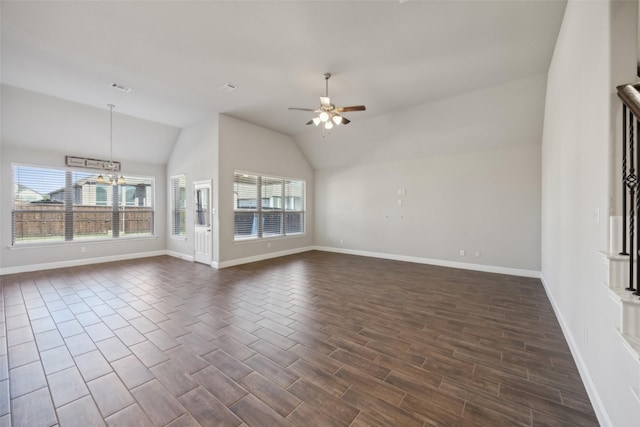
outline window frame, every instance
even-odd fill
[[[113,219],[113,224],[117,223],[119,227],[128,221],[125,216],[130,208],[137,207],[124,203],[123,194],[119,188],[117,201],[107,193],[107,200],[105,204],[97,200],[97,189],[100,184],[88,182],[80,185],[93,184],[96,197],[95,204],[82,204],[77,201],[84,196],[82,187],[78,186],[79,180],[76,174],[89,175],[97,175],[105,172],[95,169],[31,164],[16,162],[11,162],[11,242],[10,249],[44,246],[64,246],[81,244],[157,238],[156,219],[156,176],[141,174],[126,174],[133,178],[148,182],[149,189],[150,206],[142,206],[148,209],[150,217],[145,221],[149,221],[149,232],[139,233],[126,233],[118,229],[105,236],[98,232],[89,236],[77,231],[75,217],[83,214],[83,207],[110,208],[107,212],[113,216],[118,215],[117,219]],[[20,168],[42,170],[41,175],[53,172],[64,174],[64,185],[59,191],[64,200],[57,204],[62,206],[62,234],[56,238],[49,239],[43,235],[34,236],[33,240],[18,239],[17,222],[17,215],[30,209],[21,209],[16,204],[21,202],[16,198],[19,185],[17,178],[17,173]],[[45,196],[54,192],[40,194]],[[126,184],[117,186],[125,188]],[[114,204],[118,210],[113,210]],[[37,202],[33,199],[30,203]]]
[[[238,243],[256,241],[266,239],[283,239],[306,236],[306,216],[307,194],[306,190],[307,186],[306,180],[299,178],[294,178],[239,170],[235,170],[233,182],[233,212],[234,218],[233,225],[234,229],[233,234],[233,242]],[[256,178],[256,192],[255,203],[249,203],[256,206],[249,207],[238,208],[239,200],[236,190],[239,176]],[[237,213],[244,214],[248,214],[253,213],[256,231],[255,236],[253,233],[245,237],[239,237],[237,233]],[[270,203],[270,198],[265,198],[263,194],[263,178],[272,181],[280,181],[280,196],[271,197],[279,200],[278,207],[265,207],[265,202]],[[287,184],[291,182],[297,182],[302,185],[300,209],[292,209],[288,208],[287,198],[291,197],[287,191]],[[265,216],[276,214],[280,214],[280,233],[275,234],[265,233]],[[296,232],[289,232],[287,229],[287,214],[300,214],[302,231]]]

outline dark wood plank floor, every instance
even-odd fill
[[[167,257],[162,257],[3,276],[0,357],[0,426],[164,426],[386,426],[523,426],[598,425],[577,370],[541,283],[537,280],[319,252],[308,253],[216,271],[205,266]]]

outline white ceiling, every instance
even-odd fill
[[[307,130],[304,123],[312,117],[308,113],[287,111],[288,106],[316,108],[324,91],[323,72],[333,72],[329,93],[336,106],[365,104],[368,111],[348,114],[354,125],[362,119],[510,81],[547,72],[564,11],[565,1],[419,1],[382,0],[378,1],[70,1],[2,1],[1,6],[1,78],[3,83],[105,109],[106,103],[114,103],[121,113],[179,127],[183,127],[210,113],[223,113],[291,135]],[[130,93],[119,92],[109,86],[113,81],[134,88]],[[229,82],[239,86],[233,93],[223,93],[218,87]]]

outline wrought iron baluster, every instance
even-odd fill
[[[627,107],[623,103],[623,110],[622,117],[623,121],[622,130],[622,249],[619,255],[630,255],[627,251],[627,228],[626,224],[627,218],[627,186],[626,184],[627,170]]]
[[[629,263],[629,285],[625,290],[635,291],[634,282],[634,272],[635,236],[635,209],[634,200],[636,200],[636,190],[638,179],[635,169],[635,151],[634,153],[635,138],[634,121],[633,114],[629,111],[629,172],[626,178],[626,183],[629,190],[629,222],[628,226],[629,232],[629,252],[630,256]]]
[[[636,265],[640,260],[640,256],[638,256],[638,252],[640,252],[640,232],[636,232],[636,252],[631,252],[630,261],[631,269],[633,269],[634,261],[634,257],[636,260]],[[634,295],[640,295],[640,275],[636,268],[636,279],[635,283],[630,280],[630,291],[634,291]],[[640,215],[640,188],[636,189],[635,209],[636,215]],[[636,154],[636,164],[640,169],[640,147],[637,147]],[[640,120],[636,119],[636,132],[640,132]],[[636,188],[638,185],[638,181],[636,178]],[[633,204],[633,199],[629,202]],[[635,290],[633,289],[635,284]]]
[[[622,199],[623,213],[623,229],[622,254],[627,255],[626,251],[628,245],[629,264],[629,285],[626,290],[633,291],[635,296],[640,294],[640,269],[634,266],[640,264],[640,230],[636,230],[637,226],[635,218],[640,216],[640,102],[640,84],[626,84],[617,87],[617,93],[623,104],[623,144],[622,167],[623,189]],[[628,233],[623,232],[626,226]],[[628,244],[625,238],[628,234]]]

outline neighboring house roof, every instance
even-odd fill
[[[27,202],[42,201],[45,197],[45,196],[30,188],[24,185],[20,184],[16,184],[16,190],[14,194],[16,195],[16,199]]]

